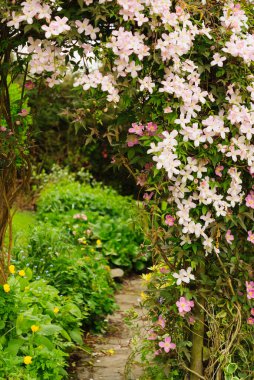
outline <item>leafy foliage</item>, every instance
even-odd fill
[[[85,328],[92,327],[98,330],[104,326],[104,317],[115,310],[115,305],[113,295],[114,285],[110,277],[107,261],[97,252],[86,252],[82,251],[82,247],[75,245],[72,242],[60,227],[55,227],[51,224],[41,222],[38,226],[34,227],[29,238],[27,249],[20,251],[20,247],[16,247],[17,255],[17,259],[25,265],[32,268],[35,274],[37,279],[44,278],[58,289],[61,295],[71,300],[82,310],[82,323]]]
[[[0,300],[1,305],[0,310],[1,319],[0,328],[1,332],[0,345],[1,350],[0,365],[0,379],[20,380],[47,379],[61,379],[65,378],[67,374],[65,370],[67,356],[66,351],[73,347],[75,343],[82,344],[81,332],[80,328],[81,324],[81,312],[77,305],[65,297],[60,297],[57,289],[49,285],[44,279],[32,281],[32,272],[28,267],[25,270],[21,269],[17,274],[13,274],[9,277],[8,282],[9,288],[1,287],[0,291],[1,295]],[[15,272],[14,267],[11,272]]]
[[[78,238],[84,238],[89,246],[96,246],[96,240],[102,240],[101,252],[108,260],[110,265],[121,267],[127,270],[133,269],[140,270],[144,268],[147,259],[141,256],[139,247],[143,240],[143,236],[140,228],[137,223],[138,219],[138,214],[142,213],[130,198],[119,196],[117,192],[109,188],[104,188],[98,184],[91,185],[81,184],[72,180],[64,180],[57,183],[49,184],[42,193],[38,203],[38,211],[39,219],[43,221],[49,222],[56,226],[61,225],[65,230],[66,235],[71,239],[74,244],[78,244]],[[74,216],[80,213],[85,214],[88,220],[78,221]],[[75,229],[75,235],[72,233]]]

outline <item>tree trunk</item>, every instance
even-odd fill
[[[2,156],[0,163],[1,167],[0,168],[0,284],[6,282],[8,275],[8,267],[10,264],[10,259],[12,244],[11,221],[11,210],[17,194],[17,173],[16,169],[15,162],[13,163],[9,160]],[[9,240],[6,244],[5,239],[6,232],[9,226]]]
[[[204,310],[203,308],[205,303],[205,299],[203,293],[199,292],[200,297],[199,304],[196,304],[195,311],[195,319],[196,321],[193,327],[192,334],[192,344],[191,359],[191,363],[190,370],[191,368],[190,380],[198,380],[203,379],[203,351],[204,341],[205,325]],[[205,273],[205,266],[201,264],[197,271],[197,276],[198,280],[201,276],[201,275]]]
[[[196,309],[195,317],[196,321],[193,327],[192,340],[191,364],[191,368],[190,366],[191,371],[190,380],[199,380],[203,378],[203,356],[204,334],[204,312],[200,306],[198,305]]]
[[[26,151],[26,146],[22,144],[24,135],[20,137],[15,128],[14,116],[16,117],[17,110],[15,110],[15,115],[12,115],[12,111],[9,89],[9,78],[11,78],[12,59],[11,55],[14,46],[11,38],[9,38],[10,29],[4,24],[0,27],[0,38],[7,42],[5,50],[0,52],[0,123],[4,122],[4,126],[6,125],[10,133],[8,136],[13,136],[13,139],[0,140],[0,284],[3,284],[8,279],[8,267],[10,264],[12,244],[12,219],[11,210],[19,192],[28,182],[31,170]],[[27,72],[26,68],[20,100],[20,109],[21,111],[23,101],[25,80]],[[5,242],[5,236],[9,226],[9,242]],[[24,133],[28,133],[26,128]],[[17,183],[19,178],[20,184]]]

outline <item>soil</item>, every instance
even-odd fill
[[[142,284],[139,276],[124,280],[121,290],[116,295],[116,299],[119,309],[113,315],[108,317],[108,330],[105,335],[95,336],[91,336],[86,341],[92,348],[93,354],[90,356],[80,351],[72,357],[74,367],[73,373],[70,378],[73,380],[138,380],[142,373],[142,369],[140,365],[131,363],[131,341],[134,333],[132,329],[126,324],[125,319],[127,312],[131,309],[141,317],[141,312],[139,296],[142,290]]]

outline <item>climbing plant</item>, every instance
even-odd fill
[[[114,111],[118,116],[107,127],[105,136],[116,145],[119,152],[113,160],[125,165],[141,186],[147,189],[144,202],[151,215],[150,237],[152,242],[152,250],[159,266],[164,262],[163,276],[153,289],[156,295],[167,291],[166,304],[152,309],[166,321],[170,321],[167,328],[154,337],[158,356],[180,368],[182,378],[188,374],[191,379],[253,378],[249,348],[254,343],[249,331],[254,323],[251,303],[254,297],[253,264],[253,246],[254,242],[253,217],[254,202],[253,179],[254,171],[253,120],[254,79],[253,74],[254,47],[253,22],[253,1],[217,1],[121,0],[49,1],[29,0],[24,2],[14,1],[9,5],[4,1],[0,2],[2,18],[0,34],[2,114],[8,131],[16,137],[17,114],[11,114],[7,80],[8,75],[13,79],[22,77],[23,89],[44,78],[49,87],[57,85],[69,70],[75,72],[74,87],[86,106],[72,113],[77,128],[85,126],[87,118],[93,118],[96,122],[90,130],[90,138],[96,138],[100,129],[99,124],[107,113]],[[24,167],[26,161],[23,150],[17,150],[15,140],[4,154],[2,173],[11,167],[17,169],[17,157],[21,157]],[[19,109],[22,118],[27,111]],[[6,195],[5,205],[11,206]],[[20,107],[24,97],[22,89]],[[26,129],[21,130],[27,136]]]

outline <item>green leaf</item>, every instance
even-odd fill
[[[29,282],[32,278],[33,276],[33,273],[31,269],[30,268],[26,268],[25,272],[26,274],[26,276]]]
[[[62,327],[61,327],[57,325],[51,324],[49,325],[41,325],[40,328],[41,326],[40,333],[42,335],[54,335],[62,332]]]
[[[135,150],[133,149],[131,149],[129,150],[127,155],[129,160],[132,160],[134,158],[135,154]]]
[[[70,303],[66,304],[61,310],[62,312],[62,316],[64,313],[71,314],[77,318],[80,319],[82,318],[82,314],[80,310],[77,305],[76,305],[74,303]]]
[[[210,352],[209,348],[204,346],[203,349],[203,361],[205,361],[209,359],[211,355],[210,356]]]
[[[0,330],[2,330],[5,326],[5,322],[2,320],[0,320]]]
[[[16,330],[18,335],[20,335],[24,332],[28,330],[33,322],[34,321],[26,318],[25,318],[23,314],[19,314],[16,321]]]
[[[80,8],[83,8],[84,2],[83,0],[78,0],[78,5],[79,3]]]
[[[198,249],[197,245],[193,244],[192,247],[193,252],[196,254],[197,253],[197,249]]]
[[[80,330],[81,329],[76,328],[69,332],[70,336],[72,339],[72,340],[81,345],[83,345],[83,341],[82,336]]]
[[[230,363],[225,369],[225,371],[226,373],[231,375],[232,374],[237,370],[238,366],[236,363]]]
[[[225,72],[225,70],[223,69],[221,69],[216,72],[216,77],[219,78],[223,76]]]
[[[227,312],[226,311],[223,311],[219,312],[216,316],[216,318],[225,318],[227,316]]]
[[[135,268],[139,271],[143,270],[145,268],[146,264],[144,263],[145,262],[139,261],[135,263]]]
[[[21,339],[13,339],[9,341],[8,346],[5,351],[7,353],[12,356],[16,356],[17,355],[20,348],[24,343],[24,340],[20,338]]]
[[[244,230],[247,231],[246,225],[245,225],[243,217],[240,215],[238,215],[238,219],[239,223]]]
[[[34,337],[34,341],[37,345],[41,345],[46,347],[50,351],[54,349],[54,345],[49,339],[44,336],[38,335],[40,334],[35,334]]]
[[[63,329],[62,328],[60,332],[61,334],[66,340],[71,341],[71,337],[70,336],[67,332],[67,331]]]
[[[33,29],[33,24],[29,24],[24,27],[24,32],[25,34],[29,32]]]
[[[165,211],[167,209],[167,205],[168,205],[166,201],[162,201],[161,206],[162,211]]]

